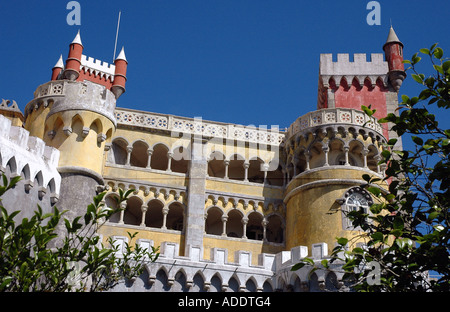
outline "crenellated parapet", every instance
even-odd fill
[[[382,53],[372,53],[370,56],[370,61],[367,60],[367,55],[363,53],[355,54],[353,56],[353,61],[350,61],[350,55],[348,54],[339,53],[337,56],[337,61],[333,61],[333,54],[320,54],[320,65],[319,76],[324,87],[329,87],[332,79],[336,86],[341,85],[341,80],[344,79],[349,86],[355,79],[361,87],[367,79],[373,87],[378,81],[382,82],[384,86],[387,86],[388,81],[387,76],[389,69]]]
[[[10,177],[22,176],[21,182],[24,188],[23,193],[30,193],[31,190],[36,190],[38,199],[35,199],[37,204],[45,196],[49,197],[51,204],[56,203],[59,197],[61,178],[57,170],[60,153],[57,149],[46,145],[42,139],[30,135],[28,131],[21,127],[11,125],[11,121],[0,114],[0,170]]]
[[[336,290],[344,286],[341,264],[332,264],[328,270],[319,263],[325,259],[330,259],[327,253],[328,248],[325,243],[312,244],[310,251],[307,246],[297,246],[288,251],[284,251],[276,254],[262,253],[257,255],[258,261],[256,265],[252,264],[253,252],[242,250],[234,251],[234,261],[228,261],[228,250],[224,248],[211,248],[209,260],[203,257],[203,248],[189,245],[185,256],[179,256],[179,243],[166,241],[161,244],[160,255],[156,262],[146,264],[144,273],[130,284],[117,286],[113,291],[125,291],[129,289],[136,291],[183,291],[198,292],[202,291],[213,292],[261,292],[284,291],[328,291]],[[318,269],[311,275],[312,266],[306,266],[296,271],[291,271],[291,267],[306,257],[311,258]],[[118,257],[124,250],[124,245],[129,242],[127,237],[113,236],[119,251]],[[138,239],[135,243],[150,250],[154,244],[152,240],[146,239]]]

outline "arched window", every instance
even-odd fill
[[[127,160],[127,142],[121,139],[114,139],[113,143],[112,141],[110,156],[109,161],[115,164],[125,165]]]
[[[249,161],[248,176],[249,183],[250,182],[259,183],[264,183],[264,173],[262,169],[262,165],[265,163],[259,158],[254,158]]]
[[[162,170],[166,170],[168,166],[168,148],[163,144],[157,144],[153,147],[153,151],[151,159],[151,168],[154,169]]]
[[[148,146],[145,142],[141,141],[137,141],[133,144],[130,159],[130,165],[132,166],[144,168],[147,167],[148,159]]]
[[[173,172],[186,173],[188,172],[188,168],[190,157],[189,149],[186,148],[182,146],[181,146],[174,149],[171,164],[171,169]]]
[[[347,191],[344,195],[344,197],[341,201],[344,206],[342,210],[343,212],[343,225],[344,229],[354,229],[352,223],[347,216],[348,212],[363,210],[364,213],[369,213],[369,209],[373,202],[371,195],[365,190],[360,187],[353,187]]]
[[[266,238],[268,242],[278,243],[282,243],[284,241],[284,237],[283,224],[281,217],[277,214],[273,214],[267,217],[267,219],[268,223],[266,227]]]
[[[222,235],[223,225],[222,217],[223,213],[221,209],[217,207],[211,207],[207,212],[207,217],[205,226],[206,228],[206,232],[207,234],[218,235]]]
[[[235,210],[231,210],[228,214],[228,217],[226,225],[226,233],[228,237],[233,237],[240,238],[243,236],[243,232],[242,215],[239,211],[238,209],[233,209]]]
[[[182,231],[183,230],[184,222],[184,209],[182,204],[178,202],[173,202],[175,203],[170,204],[166,221],[166,225],[167,229],[174,230]]]
[[[125,225],[126,224],[138,226],[141,224],[142,216],[142,211],[141,207],[142,205],[142,201],[137,197],[130,197],[127,201],[127,205],[125,210],[123,220]]]
[[[225,178],[225,164],[224,159],[225,161],[225,157],[221,152],[215,151],[210,154],[208,164],[208,175],[211,177]]]
[[[162,208],[163,210],[164,205],[162,202],[156,199],[152,199],[148,204],[148,210],[147,208],[145,223],[147,227],[161,228],[163,225],[163,213]]]
[[[235,154],[230,157],[230,162],[228,168],[228,177],[231,179],[243,181],[245,177],[244,158],[237,154]]]
[[[259,240],[263,240],[263,227],[262,225],[263,217],[260,213],[256,212],[253,212],[248,215],[248,222],[246,228],[246,235],[248,239]]]

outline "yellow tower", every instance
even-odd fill
[[[70,47],[65,69],[61,58],[52,70],[52,80],[38,87],[34,94],[34,99],[28,103],[25,109],[25,127],[30,133],[43,139],[47,145],[57,148],[60,152],[58,170],[61,175],[61,192],[66,193],[58,205],[62,207],[72,207],[71,212],[75,212],[80,215],[79,209],[85,209],[87,204],[92,201],[97,185],[104,185],[102,174],[103,159],[106,142],[111,139],[116,127],[116,121],[114,114],[117,99],[124,90],[125,73],[127,64],[123,50],[115,62],[123,62],[118,74],[115,65],[89,58],[82,54],[83,46],[78,32]],[[120,74],[123,90],[120,94],[113,90],[114,76]]]
[[[382,178],[382,168],[378,165],[382,144],[386,140],[382,134],[382,129],[375,118],[366,116],[362,111],[351,109],[336,108],[315,111],[299,118],[290,126],[286,138],[286,144],[288,183],[285,194],[285,202],[287,206],[286,221],[286,249],[301,245],[306,246],[324,242],[328,245],[328,251],[333,250],[337,237],[352,238],[359,234],[359,229],[355,229],[347,219],[345,212],[362,208],[368,211],[373,200],[369,193],[360,186],[365,183],[362,177],[365,174]]]

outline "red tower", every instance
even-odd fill
[[[388,75],[390,83],[396,92],[398,92],[401,86],[403,81],[406,77],[406,72],[404,71],[403,56],[403,45],[398,38],[394,30],[391,26],[386,43],[382,46],[385,53],[385,57],[388,64],[389,70]]]
[[[111,90],[114,94],[116,98],[116,99],[122,95],[125,91],[125,84],[127,79],[126,77],[127,65],[128,63],[125,56],[124,48],[122,46],[122,49],[118,56],[114,61],[115,65],[115,69],[113,85],[111,89]]]
[[[76,36],[70,45],[70,48],[67,60],[66,61],[66,68],[64,72],[64,78],[74,81],[79,77],[80,71],[81,59],[83,50],[83,46],[81,42],[80,33],[79,30]]]
[[[62,54],[59,59],[55,65],[52,70],[52,73],[51,80],[58,80],[60,75],[60,74],[64,68],[64,62],[63,64]]]

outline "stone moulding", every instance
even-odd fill
[[[246,126],[209,121],[205,121],[201,119],[180,117],[171,115],[152,113],[120,108],[116,108],[115,115],[118,125],[129,126],[136,126],[150,129],[172,131],[176,133],[182,133],[192,135],[201,135],[205,137],[212,138],[227,139],[252,143],[263,144],[275,146],[281,145],[284,141],[285,133],[281,131],[276,127],[269,128],[250,126]]]

